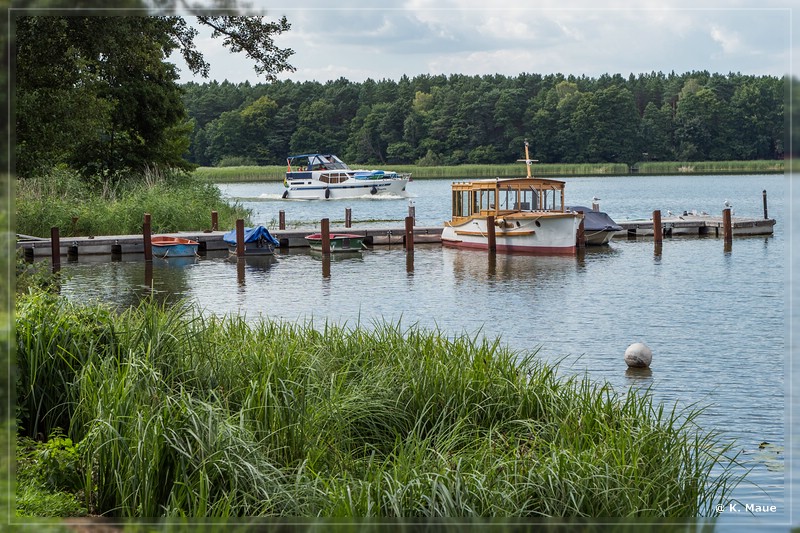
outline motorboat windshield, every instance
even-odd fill
[[[349,170],[349,167],[340,159],[336,155],[330,154],[303,154],[290,157],[289,162],[290,166],[301,167],[305,170],[309,171],[324,170]]]

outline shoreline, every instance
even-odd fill
[[[624,164],[545,164],[533,166],[535,176],[553,178],[580,177],[639,176],[657,176],[771,174],[783,174],[792,169],[792,162],[778,161],[716,162],[688,163],[683,162],[643,164],[630,167]],[[519,177],[523,171],[518,163],[505,165],[470,165],[427,167],[412,165],[389,165],[384,169],[404,173],[411,173],[414,180],[429,179],[474,179],[488,176],[507,177]],[[239,167],[199,167],[192,174],[204,181],[212,183],[270,182],[281,182],[284,178],[285,166],[241,166]]]

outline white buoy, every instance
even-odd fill
[[[626,364],[630,367],[645,368],[650,366],[652,359],[652,351],[648,346],[641,342],[637,342],[629,346],[624,353],[624,357]]]

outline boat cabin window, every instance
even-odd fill
[[[452,202],[453,208],[453,217],[463,217],[470,216],[472,212],[470,208],[471,204],[470,199],[470,191],[466,190],[457,190],[452,192],[453,196]]]
[[[527,188],[513,188],[510,186],[500,191],[500,208],[504,210],[525,211],[537,210],[539,203],[539,195],[537,189]]]

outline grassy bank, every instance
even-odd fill
[[[65,458],[57,466],[60,491],[78,495],[86,512],[123,517],[187,516],[192,517],[272,516],[369,517],[493,516],[686,517],[715,514],[715,504],[726,502],[734,485],[727,447],[695,426],[698,410],[679,412],[655,403],[648,393],[621,394],[583,378],[558,379],[557,369],[529,353],[513,353],[498,341],[466,336],[449,338],[441,332],[384,323],[348,328],[324,324],[250,323],[241,318],[201,317],[194,309],[162,308],[149,302],[119,315],[99,305],[77,306],[49,293],[33,292],[18,298],[16,320],[20,436],[52,435]]]
[[[239,205],[231,205],[222,199],[218,188],[209,183],[185,175],[152,173],[117,184],[114,188],[104,188],[88,183],[69,170],[56,169],[46,176],[16,181],[16,233],[49,238],[51,226],[58,226],[62,236],[140,234],[144,213],[151,213],[153,233],[211,228],[211,211],[218,211],[220,229],[233,228],[238,217],[249,221],[250,213]]]
[[[784,160],[771,161],[649,162],[635,164],[636,173],[658,175],[681,174],[756,173],[784,173]],[[420,166],[414,165],[387,165],[380,168],[405,173],[411,173],[414,179],[465,179],[491,177],[518,177],[526,174],[524,165],[517,163],[498,165]],[[193,174],[204,182],[216,183],[282,181],[286,171],[286,166],[239,166],[235,167],[199,167]],[[535,164],[532,168],[533,175],[545,177],[593,176],[610,176],[629,175],[631,171],[627,164]],[[365,165],[370,168],[376,165]]]

